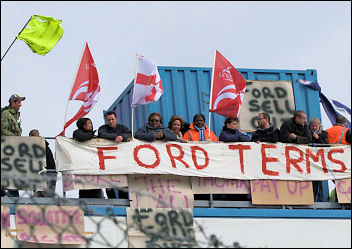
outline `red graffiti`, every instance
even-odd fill
[[[267,144],[263,144],[261,145],[262,163],[262,170],[263,174],[270,175],[278,176],[279,174],[279,172],[273,171],[267,169],[266,164],[269,162],[279,162],[279,159],[277,158],[271,157],[267,157],[265,151],[265,149],[270,148],[276,149],[277,147],[277,146],[273,144],[274,145]]]
[[[186,168],[189,168],[189,165],[183,160],[182,159],[184,155],[184,151],[183,151],[181,146],[176,144],[167,144],[166,146],[167,152],[170,158],[172,165],[173,168],[177,168],[176,167],[175,159],[183,163]],[[172,155],[171,151],[171,147],[177,148],[178,149],[180,153],[179,156],[176,156]]]
[[[332,154],[335,153],[344,153],[344,150],[342,149],[333,149],[328,152],[328,159],[333,162],[337,164],[341,165],[341,169],[339,170],[335,170],[335,169],[332,171],[339,172],[345,172],[347,169],[345,165],[342,161],[332,158]]]
[[[318,150],[316,155],[315,155],[311,152],[309,148],[307,148],[306,151],[305,159],[306,161],[306,169],[308,174],[311,173],[310,166],[310,162],[309,158],[312,158],[314,161],[315,162],[319,161],[320,156],[321,158],[323,170],[324,173],[328,173],[328,171],[325,160],[324,153],[324,149],[320,149]]]
[[[299,148],[292,146],[286,146],[285,148],[286,166],[286,172],[289,173],[290,173],[290,167],[291,163],[300,173],[303,173],[303,170],[299,167],[298,163],[303,161],[304,159],[303,150],[302,152]],[[294,151],[299,152],[300,156],[298,159],[294,159],[290,158],[290,151]]]
[[[195,146],[191,146],[192,159],[195,167],[199,170],[203,169],[207,167],[209,163],[209,159],[207,151],[202,148],[203,147]],[[204,165],[199,165],[196,158],[196,152],[197,150],[203,152],[203,153],[205,157],[205,161]]]
[[[103,151],[106,150],[116,150],[119,148],[117,147],[97,147],[99,160],[99,165],[101,170],[105,170],[105,164],[104,160],[107,159],[116,159],[116,156],[104,156]]]
[[[149,144],[146,144],[138,146],[134,149],[134,158],[138,165],[142,167],[149,168],[153,168],[157,167],[160,163],[160,157],[159,152],[156,148]],[[140,160],[138,156],[138,152],[143,148],[152,150],[154,152],[156,159],[154,163],[150,165],[146,164],[145,164]]]
[[[239,150],[240,162],[241,173],[244,174],[244,168],[243,151],[246,150],[250,150],[251,148],[251,146],[249,145],[244,145],[238,144],[240,145],[229,145],[229,149],[231,150],[235,150],[237,149]]]

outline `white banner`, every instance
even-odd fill
[[[156,142],[148,143],[135,139],[130,142],[116,144],[111,141],[100,139],[94,139],[81,143],[69,138],[58,136],[56,140],[56,161],[57,170],[64,173],[88,175],[129,174],[170,174],[187,176],[210,177],[217,177],[231,179],[249,180],[254,179],[297,180],[304,181],[342,179],[351,177],[351,145],[346,145],[331,147],[311,147],[304,145],[278,143],[274,144],[262,143],[218,143],[200,144],[169,142]]]

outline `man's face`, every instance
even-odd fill
[[[114,114],[110,114],[112,115],[107,115],[107,123],[109,127],[114,128],[116,127],[117,123],[117,116],[116,118]]]
[[[11,101],[11,102],[10,106],[15,109],[18,110],[20,109],[21,105],[21,100],[16,100],[18,101]]]
[[[303,126],[305,125],[306,121],[306,114],[300,114],[302,115],[298,115],[295,119],[295,122],[300,125]]]
[[[194,122],[195,124],[198,128],[202,128],[204,126],[205,120],[202,118],[204,117],[198,116],[195,120]]]
[[[161,125],[161,121],[159,116],[157,115],[153,115],[152,117],[151,115],[149,122],[151,126],[153,126],[154,129],[156,129],[160,127]]]
[[[264,115],[263,114],[259,114],[257,117],[258,128],[259,127],[263,129],[267,128],[268,124],[268,120],[264,118]]]

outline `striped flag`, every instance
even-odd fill
[[[337,116],[340,115],[345,117],[347,121],[346,126],[347,127],[351,129],[351,109],[338,101],[330,99],[329,99],[321,92],[321,88],[317,81],[315,82],[298,79],[297,81],[301,83],[314,90],[319,91],[319,95],[320,101],[323,107],[325,112],[333,126],[335,124]]]
[[[75,116],[65,123],[63,131],[59,135],[65,134],[65,129],[71,124],[75,121],[85,116],[92,109],[95,104],[99,99],[100,89],[98,73],[92,56],[87,43],[86,42],[84,51],[81,60],[79,68],[76,75],[75,81],[70,94],[69,100],[78,100],[83,101],[82,105]]]

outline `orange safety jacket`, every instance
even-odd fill
[[[331,144],[335,143],[346,144],[350,144],[346,141],[345,137],[347,132],[349,128],[348,128],[344,126],[338,125],[334,125],[334,126],[326,130],[328,133],[328,142]],[[340,141],[342,135],[342,139],[340,143]]]
[[[185,139],[189,141],[199,141],[199,131],[194,128],[194,123],[192,122],[189,128],[191,128],[184,134],[183,139]],[[205,138],[205,140],[208,140],[209,136],[209,129],[206,124],[204,124],[205,128],[206,128],[204,132]],[[216,135],[211,130],[211,140],[214,141],[218,141],[218,139]]]

